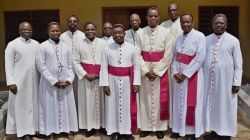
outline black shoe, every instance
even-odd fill
[[[198,140],[196,139],[194,134],[190,135],[186,135],[185,137],[185,140]]]
[[[90,137],[96,134],[96,129],[92,129],[91,131],[86,131],[85,136],[86,137]]]
[[[22,140],[32,140],[32,137],[30,135],[26,135],[22,137]]]
[[[179,133],[174,133],[169,137],[171,138],[175,138],[175,139],[180,137]]]
[[[148,136],[150,133],[150,131],[143,131],[140,133],[140,137],[143,137],[141,138]]]
[[[113,133],[111,136],[111,140],[119,140],[119,138],[120,134],[118,133]]]
[[[106,129],[101,127],[99,130],[99,134],[100,133],[104,135],[107,135],[107,133]]]
[[[156,131],[155,133],[158,139],[163,139],[164,137],[164,132],[162,131]]]
[[[229,136],[220,136],[220,138],[218,139],[223,140],[231,140],[231,137]]]
[[[215,132],[213,131],[209,134],[204,136],[203,139],[206,140],[213,140],[220,139],[220,136]]]
[[[126,140],[135,140],[135,138],[131,135],[126,135]]]

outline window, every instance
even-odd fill
[[[203,32],[206,35],[213,33],[212,26],[212,19],[215,14],[219,14],[220,13],[225,14],[227,17],[228,23],[227,32],[237,37],[239,37],[239,7],[237,6],[200,6],[199,9],[199,31]]]
[[[18,30],[20,22],[27,21],[31,23],[33,28],[33,34],[32,38],[36,40],[41,43],[42,42],[48,39],[47,31],[47,27],[48,23],[52,21],[56,21],[59,22],[59,10],[36,10],[32,11],[12,11],[4,12],[5,32],[5,43],[7,46],[7,43],[19,36]]]

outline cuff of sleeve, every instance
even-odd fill
[[[107,83],[101,83],[103,84],[99,84],[99,86],[109,86],[109,84]]]
[[[143,70],[141,71],[141,75],[142,77],[146,75],[146,73],[148,73],[149,72],[148,68],[147,70]]]
[[[191,78],[192,76],[192,75],[187,73],[187,72],[184,71],[182,74],[184,74],[187,78]]]
[[[164,71],[161,72],[157,71],[155,72],[158,76],[162,77],[162,75],[167,71],[162,72]]]
[[[69,78],[65,79],[70,82],[71,86],[73,82],[73,79]]]
[[[49,82],[51,86],[54,86],[58,80],[56,79],[54,79]]]
[[[13,81],[8,81],[7,83],[7,87],[8,86],[15,84],[15,82]]]
[[[133,85],[141,85],[141,82],[139,81],[135,81],[134,80]]]
[[[241,86],[241,82],[233,82],[233,86]]]

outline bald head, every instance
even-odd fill
[[[20,36],[27,40],[31,38],[32,32],[32,27],[30,23],[28,22],[23,22],[19,24],[19,32]]]
[[[140,26],[141,22],[141,20],[138,14],[134,13],[130,15],[130,24],[132,29],[134,30],[138,30]]]
[[[178,4],[174,2],[172,3],[170,3],[168,7],[168,14],[171,20],[174,21],[177,19],[178,19],[179,15],[178,16],[179,12]]]

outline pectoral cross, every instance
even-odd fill
[[[120,66],[121,63],[121,58],[117,61]]]
[[[60,63],[58,66],[61,72],[62,72],[62,68],[65,67]]]

